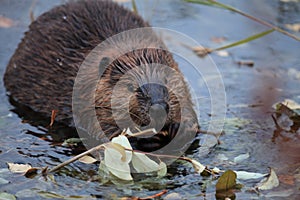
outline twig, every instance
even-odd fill
[[[274,122],[277,129],[281,129],[282,130],[281,126],[279,125],[274,115],[272,114],[271,116]]]
[[[138,200],[147,200],[156,198],[161,196],[167,193],[168,191],[169,190],[164,190],[156,194],[146,197],[142,198],[138,198]]]
[[[86,155],[99,150],[104,148],[105,144],[100,144],[102,145],[99,145],[80,154],[60,164],[56,166],[48,171],[46,172],[49,173],[56,171],[61,168],[79,159],[84,156],[86,156]]]

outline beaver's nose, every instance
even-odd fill
[[[167,105],[162,103],[158,103],[160,104],[153,104],[150,108],[149,113],[151,120],[150,126],[151,126],[157,130],[155,131],[159,131],[164,127],[167,117]]]
[[[150,108],[150,109],[149,113],[152,118],[160,118],[166,115],[168,111],[168,107],[166,103],[155,103],[157,104],[153,104]]]

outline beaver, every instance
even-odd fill
[[[189,89],[177,64],[159,37],[152,31],[150,25],[135,13],[111,1],[81,0],[60,5],[41,15],[32,23],[8,64],[4,77],[4,82],[9,98],[14,102],[32,110],[45,118],[50,118],[52,110],[58,110],[56,121],[70,127],[79,127],[85,131],[94,138],[98,139],[104,136],[110,139],[120,134],[126,126],[137,130],[149,128],[155,128],[159,133],[151,137],[131,138],[131,142],[135,144],[137,149],[148,151],[157,150],[169,143],[177,135],[181,135],[180,143],[189,142],[187,138],[198,130],[199,126],[196,113],[193,106]],[[80,68],[86,58],[100,43],[117,34],[140,28],[151,29],[144,33],[135,34],[130,32],[120,37],[123,41],[118,43],[112,42],[115,48],[108,50],[102,48],[94,53],[96,58],[94,62],[89,62],[89,66],[85,68],[78,79],[79,84],[76,83]],[[74,89],[81,93],[76,97],[81,100],[79,104],[74,103]],[[123,49],[128,43],[137,48],[132,50]],[[93,121],[89,111],[95,111],[97,121]],[[77,112],[73,111],[77,105]],[[172,72],[175,76],[169,76]],[[115,85],[119,85],[117,90]]]

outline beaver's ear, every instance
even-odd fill
[[[100,62],[99,65],[99,76],[103,76],[101,75],[103,74],[105,70],[108,66],[110,63],[111,59],[108,57],[103,57]]]

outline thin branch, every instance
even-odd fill
[[[99,150],[104,148],[104,145],[106,144],[102,144],[100,145],[99,145],[80,154],[60,164],[56,166],[48,171],[46,172],[49,173],[56,171],[65,166],[81,158],[82,157]]]

